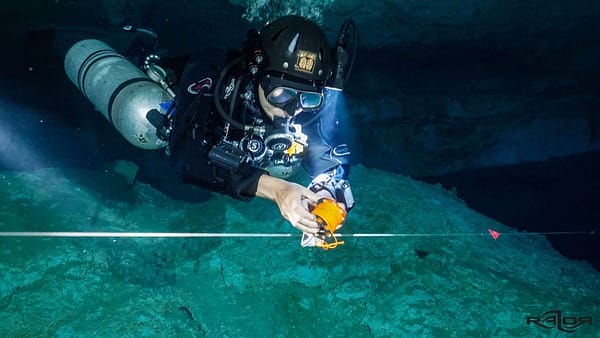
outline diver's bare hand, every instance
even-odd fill
[[[282,216],[290,222],[294,227],[303,232],[310,233],[317,233],[319,229],[319,225],[316,221],[316,217],[308,211],[308,205],[315,205],[320,197],[307,188],[295,183],[266,175],[262,175],[259,181],[256,196],[272,200],[278,205]]]

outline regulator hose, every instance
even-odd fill
[[[347,83],[355,61],[357,48],[356,44],[357,40],[357,33],[355,24],[353,20],[349,18],[342,24],[336,43],[336,52],[339,47],[345,52],[350,43],[351,49],[350,57],[348,65],[346,69],[342,69],[344,78],[340,80],[343,88]],[[337,60],[338,64],[337,65],[338,68],[343,68],[347,65],[342,65],[339,60]],[[348,35],[348,31],[351,26],[352,34]]]
[[[219,74],[215,89],[214,100],[215,105],[218,112],[224,120],[228,122],[233,127],[237,129],[244,130],[248,130],[252,127],[235,120],[231,115],[237,99],[237,95],[239,87],[241,81],[236,80],[236,87],[233,95],[229,113],[226,112],[221,102],[221,87],[223,79],[224,79],[229,71],[235,66],[242,62],[244,58],[240,57],[235,59],[228,64],[223,69]]]

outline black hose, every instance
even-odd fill
[[[357,33],[355,24],[353,20],[350,18],[344,22],[340,28],[338,39],[336,42],[336,45],[341,44],[345,44],[344,39],[347,33],[349,26],[352,26],[352,42],[351,40],[352,47],[352,51],[351,55],[350,64],[345,73],[344,78],[342,82],[344,88],[347,83],[351,72],[356,58],[357,44]],[[303,124],[309,125],[315,121],[320,115],[320,110],[315,113],[315,116],[314,116]]]
[[[229,106],[229,112],[228,116],[233,119],[233,112],[235,108],[236,103],[239,92],[239,89],[241,85],[243,76],[241,76],[236,79],[236,84],[232,93],[232,100],[230,105]]]
[[[214,101],[216,108],[218,112],[224,120],[228,122],[232,126],[237,129],[243,130],[247,130],[251,126],[247,126],[240,122],[235,120],[226,112],[221,103],[221,85],[223,80],[231,69],[238,64],[244,60],[240,57],[235,59],[227,65],[224,68],[219,74],[218,79],[216,85],[214,96]],[[232,113],[235,102],[237,99],[237,93],[239,86],[237,83],[235,92],[230,107],[230,114]]]
[[[156,49],[158,45],[158,35],[152,30],[148,28],[132,26],[133,25],[127,25],[122,27],[122,30],[129,32],[134,32],[143,34],[151,38],[152,42],[152,44],[151,51],[156,50]]]
[[[340,36],[347,34],[349,26],[352,26],[352,42],[351,40],[352,50],[350,64],[345,73],[343,83],[344,88],[349,79],[349,75],[350,75],[353,68],[356,56],[357,46],[357,34],[356,27],[354,21],[350,18],[345,21],[342,26],[340,30]]]

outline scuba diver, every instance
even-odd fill
[[[301,16],[284,16],[265,25],[260,31],[250,29],[238,55],[231,55],[228,64],[216,75],[200,53],[186,58],[183,64],[180,58],[147,56],[141,66],[148,75],[122,75],[125,79],[117,79],[105,98],[94,98],[91,89],[100,81],[81,79],[89,73],[101,73],[88,64],[107,62],[96,54],[114,54],[107,45],[90,47],[94,42],[66,55],[65,68],[69,77],[130,142],[146,149],[166,147],[173,167],[187,182],[243,200],[259,197],[273,201],[278,207],[282,216],[303,233],[302,246],[320,246],[324,240],[323,217],[311,211],[324,199],[333,200],[343,217],[338,218],[332,231],[342,226],[346,213],[355,205],[348,179],[350,168],[350,154],[347,144],[343,142],[338,119],[339,114],[345,112],[343,90],[354,61],[355,30],[352,20],[346,21],[340,31],[335,47],[331,48],[322,30],[313,22]],[[151,104],[137,104],[137,113],[125,112],[118,106],[133,105],[119,102],[126,91],[132,100],[134,92],[139,92],[139,102],[159,101]],[[311,183],[306,187],[288,180],[302,165],[311,175]],[[148,77],[154,81],[152,90],[148,87]],[[122,58],[114,64],[126,62]],[[349,34],[350,26],[354,36]]]

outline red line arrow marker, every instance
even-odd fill
[[[497,240],[500,235],[500,233],[491,229],[488,229],[488,230],[490,234],[493,238],[495,240]]]

